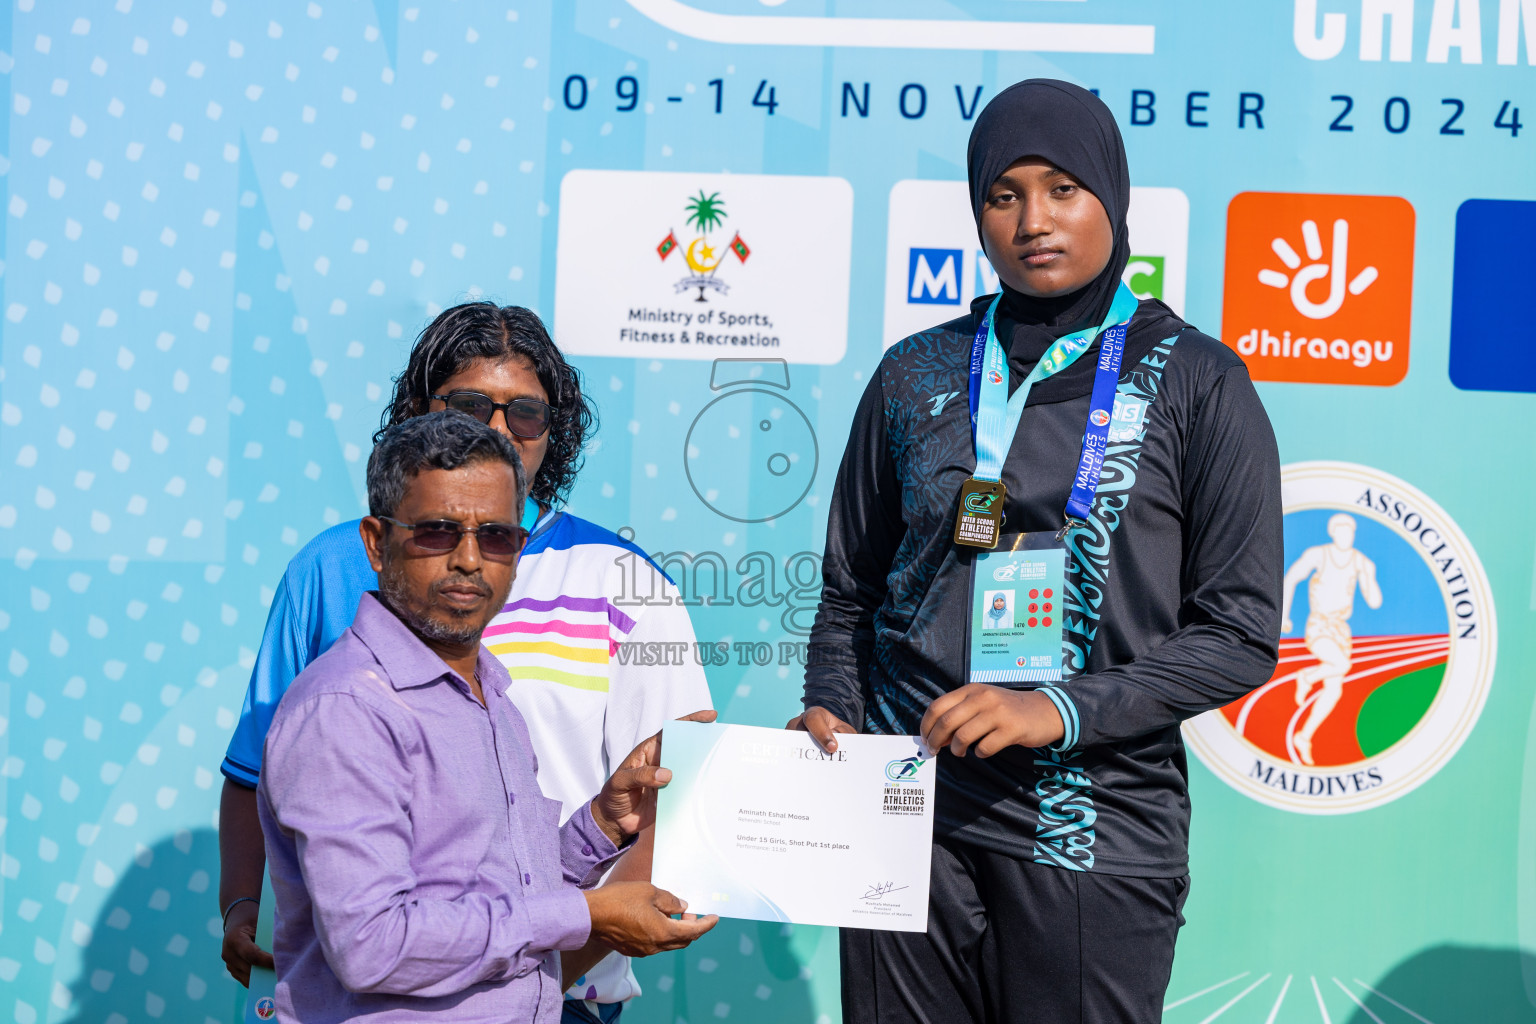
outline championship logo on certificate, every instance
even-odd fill
[[[1279,664],[1271,680],[1244,698],[1186,723],[1185,738],[1207,766],[1236,788],[1271,806],[1306,813],[1345,813],[1382,805],[1416,788],[1453,756],[1479,717],[1493,673],[1497,643],[1495,613],[1488,582],[1477,555],[1456,524],[1433,501],[1407,483],[1369,467],[1337,462],[1294,463],[1282,471],[1286,568]]]

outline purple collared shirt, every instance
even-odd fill
[[[589,937],[590,917],[580,888],[596,883],[604,862],[619,852],[584,807],[560,827],[560,802],[543,797],[535,779],[536,760],[525,724],[506,692],[511,680],[497,658],[481,647],[477,667],[488,706],[483,708],[464,681],[371,594],[363,597],[352,627],[296,679],[276,710],[266,741],[258,804],[277,909],[274,941],[279,1021],[318,1024],[348,1020],[465,1022],[556,1021],[562,998],[557,951],[580,948]]]

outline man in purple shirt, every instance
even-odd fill
[[[642,881],[593,887],[604,865],[654,819],[655,790],[671,778],[658,764],[659,737],[637,746],[589,804],[559,826],[560,804],[540,793],[530,735],[509,697],[506,669],[480,645],[481,632],[506,600],[526,532],[518,525],[527,482],[511,442],[462,413],[444,410],[398,424],[381,437],[367,466],[370,514],[361,528],[380,591],[364,596],[351,629],[297,678],[276,711],[266,742],[258,805],[276,901],[277,1010],[279,1021],[318,1024],[367,1017],[370,1021],[541,1022],[558,1020],[562,996],[558,950],[580,949],[593,936],[630,956],[683,947],[714,925],[715,918],[695,919],[675,897]]]

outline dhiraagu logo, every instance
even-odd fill
[[[972,493],[965,496],[964,503],[965,510],[970,513],[978,515],[985,515],[990,514],[992,507],[995,503],[998,496],[994,493]]]
[[[913,756],[907,758],[891,761],[886,765],[885,772],[886,778],[892,782],[914,781],[926,760],[918,756]]]

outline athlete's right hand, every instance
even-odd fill
[[[248,987],[252,966],[275,969],[274,960],[270,953],[261,949],[254,940],[259,909],[257,903],[246,901],[235,905],[229,912],[222,943],[222,957],[230,975],[242,985]]]
[[[807,731],[822,749],[829,753],[835,752],[837,748],[836,734],[855,734],[859,731],[824,708],[817,706],[808,708],[805,712],[791,719],[784,727],[789,730]]]
[[[599,887],[583,891],[591,917],[591,936],[624,956],[641,957],[683,948],[714,927],[719,918],[714,915],[702,917],[686,913],[686,904],[671,893],[641,881],[610,882]],[[681,914],[681,920],[673,920],[671,914]]]

